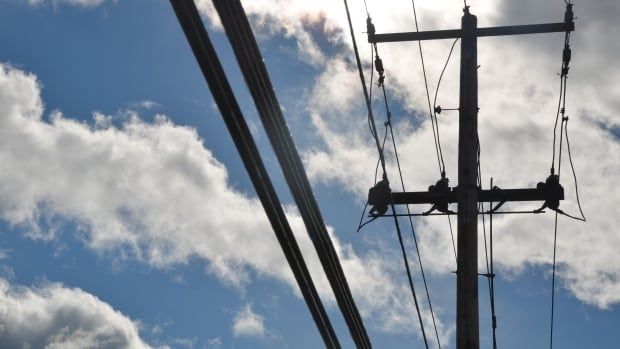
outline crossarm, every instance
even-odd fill
[[[478,28],[475,35],[479,37],[494,36],[531,34],[558,32],[563,32],[574,31],[574,22],[562,22],[558,23],[538,24]],[[461,38],[462,34],[460,29],[442,30],[415,32],[385,33],[379,34],[368,34],[368,43],[400,42],[405,41],[414,41]]]

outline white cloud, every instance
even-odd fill
[[[123,348],[131,349],[152,348],[140,338],[136,323],[93,295],[76,288],[69,288],[57,283],[51,283],[32,288],[10,285],[5,279],[0,279],[0,341],[6,348],[108,348],[112,349]]]
[[[234,318],[232,330],[235,336],[244,336],[265,337],[268,333],[265,328],[264,323],[264,317],[254,312],[249,304],[246,304],[243,309],[238,312]]]
[[[337,35],[337,27],[332,14],[324,10],[333,7],[340,8],[332,2],[324,0],[314,1],[304,1],[269,0],[265,1],[243,1],[243,7],[252,20],[252,24],[257,28],[257,35],[267,37],[276,35],[285,37],[295,41],[299,59],[307,63],[317,67],[323,66],[327,58],[317,42],[317,37],[323,37],[324,34]],[[201,14],[216,28],[221,28],[221,23],[213,6],[211,0],[197,0],[196,4]]]
[[[49,122],[42,119],[43,104],[40,98],[40,88],[35,76],[6,66],[0,66],[0,163],[12,165],[0,171],[0,217],[23,230],[32,238],[57,239],[63,221],[68,220],[78,225],[78,234],[89,248],[114,258],[133,258],[160,268],[169,268],[195,257],[205,262],[208,271],[226,283],[241,287],[252,279],[252,275],[267,276],[287,283],[298,293],[296,284],[259,202],[228,185],[226,168],[206,149],[194,129],[175,125],[161,115],[155,123],[145,123],[132,113],[120,127],[104,121],[110,118],[96,113],[94,125],[65,118],[59,111],[53,112]],[[393,277],[401,271],[393,272],[386,257],[379,254],[360,256],[347,244],[343,244],[332,234],[333,241],[362,312],[371,325],[387,330],[408,333],[414,325],[410,316],[409,299]],[[300,217],[293,209],[285,209],[321,295],[328,304],[334,304],[333,295]],[[41,221],[54,222],[57,228],[51,231],[41,228]]]
[[[53,238],[53,232],[42,231],[38,224],[41,217],[59,217],[76,220],[88,245],[97,251],[124,251],[125,257],[133,257],[160,267],[183,262],[193,255],[205,257],[212,272],[233,283],[240,284],[248,279],[247,264],[254,266],[260,271],[282,279],[290,279],[288,268],[280,263],[282,257],[272,234],[263,234],[271,230],[259,202],[228,186],[226,170],[203,145],[195,130],[174,125],[161,115],[154,124],[147,124],[132,113],[119,129],[107,123],[99,123],[94,126],[64,118],[60,112],[52,112],[49,123],[42,120],[42,103],[39,98],[39,89],[35,77],[3,66],[0,72],[0,103],[2,114],[3,139],[0,143],[2,163],[11,165],[0,173],[0,188],[3,198],[0,208],[0,215],[9,222],[27,228],[31,237]],[[97,121],[106,118],[95,114]]]

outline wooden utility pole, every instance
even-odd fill
[[[477,246],[478,182],[477,159],[478,144],[477,138],[478,100],[477,71],[477,38],[476,34],[477,18],[466,9],[462,19],[460,83],[459,112],[458,177],[458,184],[459,188],[457,230],[458,234],[457,247],[457,323],[456,331],[457,341],[457,348],[479,348],[478,286],[478,272],[477,267],[478,255]]]
[[[538,184],[536,188],[516,189],[503,189],[495,188],[484,190],[478,186],[477,160],[479,147],[477,125],[478,108],[477,61],[477,37],[562,32],[574,31],[572,4],[567,4],[564,22],[557,23],[481,28],[477,28],[477,18],[469,12],[469,7],[465,7],[461,29],[379,34],[369,33],[368,41],[373,44],[391,42],[428,40],[461,38],[460,95],[459,104],[458,187],[441,191],[388,193],[383,197],[369,196],[368,203],[373,206],[385,206],[389,204],[432,204],[443,213],[450,214],[447,208],[447,203],[458,203],[457,232],[458,230],[456,336],[456,349],[479,349],[478,282],[477,223],[478,225],[478,202],[495,202],[499,203],[491,211],[495,212],[503,203],[510,201],[545,201],[544,207],[556,209],[560,200],[564,199],[563,189],[552,174],[546,181]]]

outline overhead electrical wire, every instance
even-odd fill
[[[433,108],[432,109],[436,120],[437,100],[438,95],[440,84],[441,86],[442,79],[451,57],[455,46],[457,42],[458,42],[460,38],[456,38],[453,42],[450,49],[445,63],[440,74],[436,88],[434,98],[433,104]]]
[[[429,306],[429,310],[431,314],[433,325],[439,349],[441,349],[441,345],[438,333],[434,312],[425,274],[422,262],[418,243],[413,224],[412,217],[410,210],[409,205],[406,205],[409,221],[415,246],[421,273]],[[390,128],[391,138],[393,142],[393,147],[397,163],[401,184],[403,192],[405,189],[404,182],[399,162],[397,150],[393,132],[391,125]]]
[[[261,159],[260,154],[245,120],[217,55],[200,17],[193,1],[170,0],[173,8],[207,82],[231,136],[239,153],[284,254],[287,260],[310,312],[327,348],[340,349],[339,342],[310,275],[302,254],[268,174]]]
[[[555,293],[555,280],[556,260],[557,240],[558,212],[555,212],[554,231],[553,251],[552,274],[551,306],[550,325],[550,342],[549,348],[552,349],[553,347],[554,320],[554,315]]]
[[[431,125],[433,129],[433,133],[437,156],[440,173],[442,178],[445,178],[446,172],[442,149],[440,139],[438,122],[431,106],[430,96],[424,58],[422,50],[422,45],[420,40],[418,40],[419,55],[420,57],[423,75],[428,107],[429,115],[431,119]],[[415,0],[411,0],[415,24],[416,32],[419,32],[419,29],[417,15],[415,4]]]
[[[460,38],[456,38],[453,42],[451,46],[450,50],[445,63],[440,74],[435,91],[434,99],[433,103],[433,107],[432,109],[435,120],[437,119],[436,113],[437,109],[437,99],[439,90],[442,80],[443,76],[448,65],[453,52],[455,46],[459,39]],[[451,222],[450,216],[448,214],[447,218],[448,218],[449,227],[452,243],[453,250],[455,259],[455,263],[457,263],[457,253],[454,235]]]
[[[352,295],[338,257],[326,227],[302,163],[283,115],[263,59],[248,19],[239,0],[214,0],[213,3],[228,37],[240,68],[268,137],[283,171],[285,178],[300,212],[310,238],[313,244],[354,342],[358,349],[370,349],[372,346],[361,317]]]
[[[554,227],[553,251],[552,270],[552,282],[551,293],[550,326],[550,344],[549,348],[552,349],[553,347],[554,321],[555,297],[555,287],[556,265],[557,242],[558,224],[558,215],[559,213],[557,209],[555,212]],[[560,127],[560,139],[559,143],[558,166],[558,178],[560,177],[561,171],[562,150],[563,132],[562,133],[565,120],[564,117],[564,107],[562,107],[562,119]],[[564,88],[564,96],[566,91]],[[565,103],[565,96],[564,101]]]
[[[377,86],[381,88],[383,95],[383,100],[386,112],[386,136],[387,134],[387,128],[389,128],[401,184],[403,192],[405,190],[404,181],[401,168],[391,120],[392,114],[390,110],[384,81],[385,77],[383,74],[384,70],[383,64],[378,52],[376,44],[371,44],[371,57],[376,58],[371,62],[371,67],[369,96],[372,96],[373,79],[375,64],[380,75]],[[425,274],[415,231],[409,206],[408,204],[406,207],[415,247],[427,298],[438,346],[441,349],[441,343],[439,337],[431,299]],[[371,21],[370,17],[368,14],[367,23],[369,32],[374,32],[374,26]],[[375,170],[375,182],[376,184],[378,165]],[[385,136],[381,147],[384,151],[385,141]],[[394,210],[394,216],[396,220],[397,215]],[[407,262],[405,254],[405,264]]]
[[[567,151],[572,172],[574,181],[575,191],[578,207],[581,215],[581,219],[576,217],[571,216],[565,213],[563,214],[569,217],[579,220],[586,221],[586,218],[582,209],[579,196],[578,186],[578,182],[573,163],[572,158],[569,139],[568,134],[568,120],[567,118],[564,130],[565,132],[567,148]]]
[[[387,176],[384,153],[379,140],[370,98],[366,85],[362,66],[356,41],[352,22],[347,0],[343,0],[347,16],[355,56],[359,75],[362,86],[368,113],[371,122],[373,133],[373,137],[378,151],[383,172],[383,180],[389,183]],[[416,310],[424,343],[426,348],[429,349],[428,341],[426,335],[419,305],[413,282],[413,278],[410,269],[399,223],[396,210],[394,203],[390,199],[390,204],[392,211],[394,214],[394,222],[404,262],[410,289]]]
[[[445,178],[445,166],[439,136],[439,129],[436,116],[433,112],[435,108],[431,108],[430,101],[430,93],[428,87],[428,83],[421,46],[420,44],[419,48],[423,71],[428,107],[432,125],[437,157],[441,176]],[[382,88],[387,117],[386,125],[390,128],[390,132],[403,192],[405,190],[404,182],[391,121],[391,113],[389,109],[385,87],[383,83],[383,75],[382,77],[383,67],[381,61],[377,52],[375,52],[375,59],[373,63],[381,64],[381,67],[377,67],[381,75],[378,85]],[[441,348],[437,327],[429,291],[424,271],[416,235],[409,206],[407,205],[407,212],[414,241],[424,285],[437,341],[438,347]],[[434,103],[436,103],[437,94],[442,77],[448,63],[456,42],[456,40],[452,46],[447,59],[446,64],[443,69],[437,86]],[[455,261],[457,256],[453,233],[450,220],[448,216]],[[374,26],[371,24],[370,17],[367,10],[368,18],[368,32],[374,35]],[[416,26],[418,31],[417,18],[414,1],[412,1]],[[371,86],[369,95],[371,96],[372,90],[372,80],[374,72],[371,66]],[[373,50],[377,51],[376,44],[371,45],[371,58]],[[397,215],[394,209],[393,216],[396,221]],[[376,181],[376,174],[377,166],[375,173],[375,183]],[[404,247],[401,245],[404,254]],[[367,102],[368,105],[372,104]]]
[[[492,333],[493,349],[497,349],[497,339],[496,337],[497,321],[495,305],[494,280],[495,276],[494,271],[493,241],[493,213],[490,209],[489,220],[489,230],[490,264],[490,271],[489,269],[490,277],[490,303],[492,320]],[[491,177],[490,182],[491,189],[493,187],[493,180]],[[488,206],[491,207],[492,203]]]
[[[496,337],[497,319],[495,311],[494,277],[495,278],[493,263],[493,248],[492,225],[492,214],[493,216],[492,202],[489,203],[489,208],[488,212],[489,216],[489,243],[487,244],[486,222],[485,219],[484,204],[479,202],[478,207],[482,218],[484,245],[486,266],[487,274],[480,274],[487,278],[491,316],[492,337],[493,349],[497,349],[497,341]],[[478,145],[477,159],[478,181],[478,187],[482,189],[482,176],[480,160],[480,145]],[[491,177],[491,189],[493,189],[493,182]]]
[[[444,178],[446,174],[445,164],[444,162],[439,133],[439,126],[437,117],[435,111],[436,102],[440,84],[444,73],[449,62],[456,43],[458,41],[458,37],[453,43],[437,83],[433,105],[432,108],[430,104],[430,96],[423,55],[421,41],[418,41],[418,45],[422,68],[429,112],[431,119],[431,125],[433,129],[433,133],[434,139],[441,177]],[[453,229],[450,216],[448,215],[447,217],[449,225],[449,229],[451,237],[452,245],[456,264],[458,259]],[[415,4],[415,0],[411,0],[416,30],[419,33],[419,29]],[[465,0],[465,7],[467,7]]]
[[[441,349],[441,344],[438,332],[430,295],[424,270],[420,252],[418,243],[409,206],[410,205],[406,205],[406,209],[409,216],[408,217],[414,243],[418,260],[427,298],[437,342],[439,349]],[[402,171],[400,164],[396,143],[391,121],[391,112],[390,112],[387,100],[387,96],[384,85],[382,84],[382,88],[388,121],[386,123],[389,128],[393,146],[394,153],[400,179],[402,191],[406,192]]]
[[[571,59],[570,38],[571,33],[568,30],[565,34],[564,47],[562,54],[562,60],[560,72],[560,90],[553,132],[553,146],[551,170],[552,176],[555,172],[556,142],[558,121],[560,120],[560,116],[562,117],[561,121],[560,136],[562,136],[562,129],[566,108],[566,88],[569,69],[569,64]],[[573,17],[572,5],[569,1],[565,0],[566,5],[565,22],[573,22]]]
[[[553,349],[554,320],[555,302],[555,283],[557,252],[558,218],[559,213],[574,219],[585,221],[586,219],[580,203],[578,191],[578,183],[572,159],[568,137],[567,125],[569,120],[566,114],[566,101],[567,79],[571,57],[570,40],[570,31],[565,32],[564,48],[562,54],[562,62],[560,74],[560,94],[554,127],[553,144],[553,153],[552,160],[551,175],[554,175],[555,169],[555,159],[557,128],[558,120],[560,120],[560,135],[557,165],[558,182],[561,174],[562,149],[563,143],[563,136],[566,135],[567,149],[575,186],[575,190],[577,198],[577,203],[581,214],[581,218],[570,215],[564,212],[560,209],[555,209],[552,270],[551,303],[549,348]],[[572,2],[565,0],[566,7],[565,22],[573,22]]]

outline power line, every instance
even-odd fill
[[[243,76],[251,94],[266,132],[283,171],[284,176],[299,210],[310,237],[347,325],[352,338],[359,349],[368,349],[372,346],[347,282],[336,252],[326,227],[299,155],[287,126],[257,43],[240,1],[236,0],[214,0],[213,2],[229,39]]]
[[[451,46],[450,50],[445,63],[440,74],[437,84],[434,97],[433,107],[433,111],[435,120],[437,120],[436,114],[438,109],[437,108],[437,99],[439,90],[442,80],[444,74],[449,62],[454,49],[456,43],[458,42],[459,38],[456,38],[453,42]],[[454,236],[450,216],[446,217],[448,218],[449,227],[452,243],[453,250],[456,264],[457,260],[457,254]]]
[[[420,252],[414,227],[409,205],[406,205],[406,210],[409,215],[408,217],[418,260],[428,302],[430,312],[432,317],[433,325],[439,349],[441,349],[441,345],[439,337],[434,313],[426,279]],[[389,119],[387,123],[389,127],[397,166],[402,190],[406,191],[400,163],[395,139],[391,123]],[[387,101],[387,97],[384,84],[382,86],[388,119],[391,115]]]
[[[493,214],[492,209],[489,216],[489,225],[490,247],[490,271],[491,279],[490,277],[491,297],[490,304],[491,308],[492,324],[492,331],[493,349],[497,349],[497,341],[496,336],[497,320],[495,310],[495,305],[494,282],[495,277],[494,270],[493,243]],[[492,188],[493,186],[493,180],[491,177],[490,182]],[[489,207],[492,205],[490,203]]]
[[[578,207],[581,215],[581,219],[569,215],[563,212],[563,214],[571,218],[579,220],[586,221],[586,218],[582,209],[579,196],[578,182],[575,170],[572,159],[571,151],[568,134],[568,117],[564,128],[565,135],[568,155],[571,168],[574,181],[575,191]]]
[[[384,69],[382,61],[377,51],[376,45],[371,45],[372,49],[374,46],[375,54],[375,61],[379,75],[379,81],[377,85],[381,87],[383,94],[383,99],[387,117],[386,126],[386,136],[387,134],[387,128],[389,128],[397,166],[403,192],[405,189],[404,182],[395,139],[391,120],[392,116],[389,106],[384,80]],[[439,337],[434,313],[426,279],[414,227],[413,225],[411,213],[408,204],[407,207],[407,212],[417,254],[422,277],[432,318],[434,330],[436,335],[438,346],[441,349],[441,345]],[[369,17],[368,20],[368,32],[374,32],[374,24],[373,26]],[[384,137],[382,149],[384,149],[385,141]],[[405,262],[408,264],[406,256],[404,254]],[[373,76],[374,70],[371,73],[371,81]],[[376,181],[376,173],[377,167],[375,171],[375,183]],[[395,210],[394,213],[394,217],[397,217]]]
[[[430,94],[428,86],[428,81],[426,72],[424,59],[422,49],[421,41],[418,41],[418,45],[421,62],[424,81],[428,107],[432,125],[434,138],[438,160],[441,177],[445,178],[446,173],[439,133],[439,127],[437,119],[433,116],[433,112],[431,106],[430,98]],[[416,30],[416,32],[420,32],[419,31],[417,16],[415,5],[415,1],[411,0],[412,5]]]
[[[383,172],[383,181],[389,186],[387,175],[384,154],[377,133],[376,125],[371,103],[366,85],[360,57],[358,50],[351,18],[347,0],[343,0],[344,2],[346,12],[356,60],[358,70],[362,86],[369,117],[371,122],[371,128],[373,132],[373,137],[377,147]],[[426,336],[419,306],[416,294],[404,244],[395,206],[393,202],[389,202],[394,216],[394,222],[405,266],[407,277],[417,313],[424,342],[427,349],[428,349],[428,342]],[[371,23],[370,18],[368,18],[369,32],[371,31]]]
[[[551,175],[554,175],[555,165],[556,139],[558,121],[562,116],[562,125],[564,121],[566,102],[566,92],[567,78],[569,70],[569,64],[571,59],[570,36],[570,31],[565,32],[564,47],[562,54],[562,60],[560,72],[560,91],[553,133],[553,146],[551,170]],[[568,1],[565,0],[566,5],[565,22],[573,22],[573,17],[572,4]],[[560,129],[560,137],[562,137],[562,126]]]
[[[551,306],[550,329],[550,342],[549,348],[552,349],[553,347],[554,320],[554,315],[555,293],[555,280],[556,260],[557,238],[557,232],[558,212],[556,212],[555,215],[554,231],[553,254],[552,275]]]
[[[562,147],[563,143],[564,128],[565,122],[569,119],[565,117],[566,93],[566,82],[568,71],[568,66],[571,57],[569,43],[568,43],[570,36],[568,31],[565,36],[565,44],[563,52],[563,58],[560,76],[562,82],[561,85],[560,100],[562,104],[561,108],[559,108],[559,112],[556,116],[555,126],[557,127],[558,116],[561,115],[559,148],[557,176],[559,181],[561,173]],[[555,213],[554,230],[553,252],[552,273],[551,305],[550,326],[550,335],[549,348],[553,349],[554,320],[555,300],[555,285],[556,263],[558,219],[558,209]],[[555,150],[555,127],[554,128],[554,152]],[[567,3],[567,9],[569,9],[571,5]],[[551,170],[553,176],[553,166]]]
[[[321,301],[296,240],[271,181],[262,161],[257,147],[237,102],[231,87],[203,24],[193,1],[180,1],[172,0],[171,3],[184,32],[202,71],[242,160],[285,256],[287,260],[310,312],[327,348],[340,348],[340,344]]]
[[[450,50],[445,63],[440,74],[436,88],[434,97],[433,108],[433,112],[435,115],[435,120],[436,118],[437,103],[436,105],[438,94],[439,88],[444,74],[449,62],[454,49],[455,45],[459,40],[459,38],[456,38],[453,42],[451,46]]]

